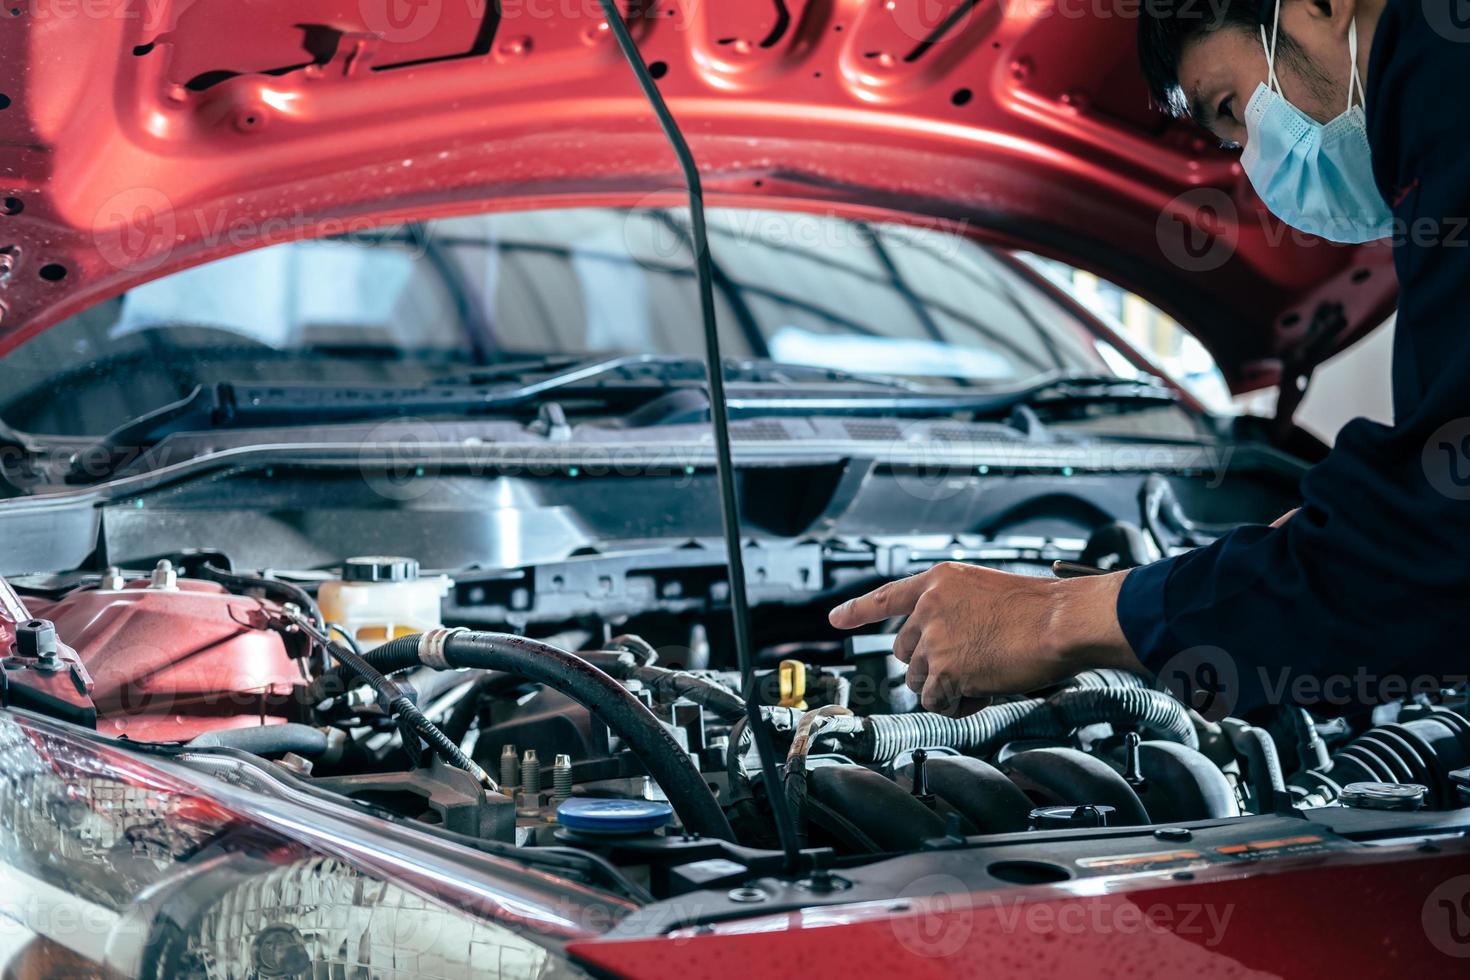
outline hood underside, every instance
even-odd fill
[[[676,164],[592,0],[79,0],[66,4],[4,0],[0,27],[0,350],[139,282],[245,249],[396,220],[526,207],[678,204],[683,192]],[[702,165],[709,202],[936,223],[1003,245],[1030,248],[1084,267],[1152,299],[1205,342],[1235,390],[1255,389],[1307,368],[1359,337],[1391,312],[1396,290],[1388,247],[1340,247],[1289,232],[1262,210],[1233,156],[1200,132],[1151,109],[1134,65],[1135,5],[998,4],[990,0],[732,0],[635,3],[634,33]]]

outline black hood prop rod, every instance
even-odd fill
[[[728,562],[734,639],[748,722],[760,761],[761,777],[785,857],[785,872],[794,875],[803,870],[799,838],[777,768],[773,740],[756,698],[746,574],[743,562],[738,504],[721,354],[714,297],[714,276],[704,209],[702,183],[694,157],[613,0],[599,0],[606,20],[678,159],[688,189],[690,216],[705,343],[706,367],[715,440],[722,523]]]

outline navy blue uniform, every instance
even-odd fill
[[[1330,455],[1302,481],[1302,510],[1281,528],[1241,527],[1208,547],[1129,572],[1116,607],[1125,634],[1143,663],[1157,672],[1178,654],[1181,663],[1221,656],[1197,648],[1219,647],[1234,667],[1236,689],[1223,692],[1237,714],[1271,701],[1290,700],[1302,681],[1355,673],[1354,699],[1403,696],[1396,679],[1379,688],[1377,678],[1462,677],[1470,668],[1466,637],[1470,620],[1470,228],[1470,17],[1462,0],[1390,0],[1377,26],[1366,81],[1366,116],[1377,184],[1395,214],[1394,258],[1401,289],[1393,361],[1395,426],[1356,419],[1342,430]]]

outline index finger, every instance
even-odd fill
[[[829,614],[829,623],[840,629],[850,629],[910,613],[927,586],[926,576],[929,572],[923,572],[904,579],[888,583],[864,595],[853,599],[833,609]]]

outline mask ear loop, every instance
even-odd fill
[[[1279,27],[1280,5],[1280,0],[1277,0],[1274,10],[1273,21],[1269,42],[1268,42],[1265,26],[1261,25],[1261,37],[1268,67],[1268,87],[1281,94],[1282,90],[1274,68]],[[1351,90],[1349,96],[1351,100]]]
[[[1356,91],[1359,101],[1366,106],[1366,98],[1359,72],[1358,63],[1358,34],[1356,22],[1355,16],[1351,23],[1349,36],[1350,68],[1350,75],[1348,93],[1347,112],[1354,107],[1354,92]]]

